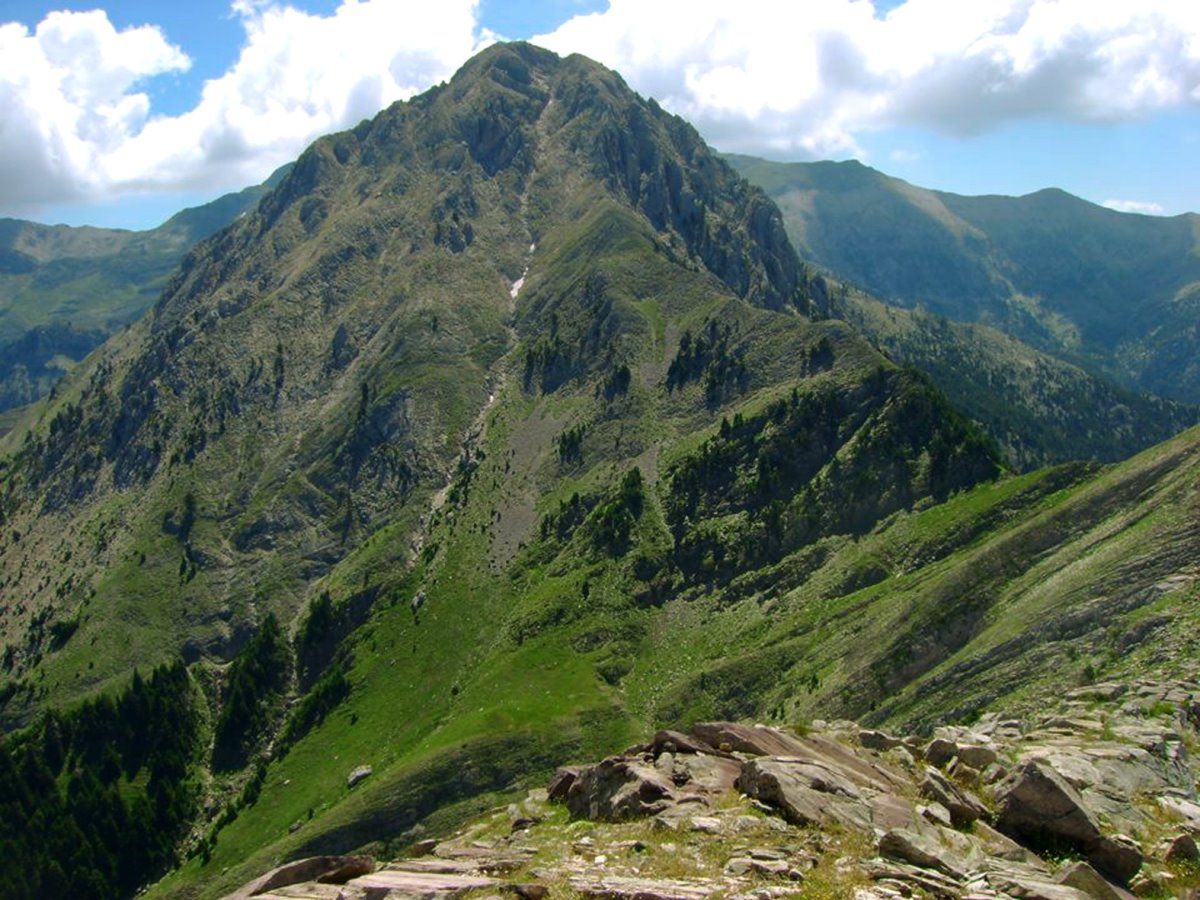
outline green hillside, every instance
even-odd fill
[[[840,286],[831,289],[833,311],[856,327],[895,360],[922,369],[955,405],[984,428],[1001,446],[1005,459],[1020,471],[1076,460],[1118,461],[1169,438],[1200,420],[1200,410],[1195,406],[1128,389],[1062,359],[1036,349],[990,326],[952,321],[940,315],[888,305],[860,291]]]
[[[1135,388],[1192,403],[1200,401],[1197,331],[1200,272],[1199,220],[1195,214],[1166,218],[1114,212],[1053,189],[1021,197],[968,197],[920,188],[854,162],[778,163],[746,157],[729,157],[731,164],[778,201],[798,253],[890,303],[936,313],[955,320],[991,325],[1034,346]]]

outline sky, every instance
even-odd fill
[[[181,209],[261,181],[320,135],[344,128],[449,78],[471,55],[496,40],[525,38],[562,54],[580,52],[618,70],[634,89],[690,120],[714,148],[788,161],[853,158],[918,185],[967,194],[1025,194],[1051,185],[1122,211],[1168,215],[1200,210],[1200,8],[1198,0],[465,0],[93,0],[0,0],[0,215],[52,222],[146,229]]]

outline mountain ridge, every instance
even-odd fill
[[[149,307],[184,254],[192,245],[222,228],[249,209],[286,173],[286,166],[272,174],[263,184],[223,196],[201,206],[179,211],[153,229],[142,231],[49,225],[13,219],[0,219],[0,411],[27,404],[47,393],[58,378],[116,330],[131,323]]]
[[[893,303],[920,308],[957,320],[993,325],[1035,346],[1123,383],[1181,401],[1196,402],[1195,371],[1190,362],[1195,337],[1193,301],[1200,278],[1200,218],[1194,212],[1168,218],[1117,212],[1051,188],[1020,197],[991,196],[969,197],[917,187],[858,163],[774,163],[736,155],[729,159],[781,203],[792,237],[803,256]]]

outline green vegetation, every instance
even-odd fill
[[[215,726],[213,757],[213,770],[224,771],[241,767],[247,760],[250,751],[269,733],[272,717],[272,707],[288,685],[290,672],[291,654],[278,622],[273,614],[268,614],[257,633],[239,652],[230,665],[221,699],[221,711]]]
[[[1148,394],[1125,390],[1070,363],[1038,351],[990,327],[953,322],[935,314],[886,306],[862,293],[846,289],[841,296],[842,314],[893,358],[925,371],[957,408],[981,424],[997,442],[1012,465],[1026,471],[1038,466],[1085,458],[1113,462],[1165,440],[1197,422],[1200,412],[1196,407]]]
[[[11,867],[0,890],[1,897],[62,897],[115,898],[128,896],[177,861],[176,846],[196,812],[196,773],[201,719],[194,685],[182,664],[157,669],[145,680],[135,672],[131,684],[115,698],[105,695],[64,713],[47,712],[35,727],[7,736],[0,744],[0,845]]]
[[[87,227],[47,226],[10,219],[0,220],[0,411],[27,404],[44,395],[61,376],[117,330],[135,320],[152,305],[180,260],[195,244],[222,229],[255,206],[261,197],[284,177],[286,166],[262,184],[181,212],[153,230],[135,232]]]
[[[890,307],[843,287],[826,287],[837,315],[846,317],[897,358],[927,371],[959,407],[981,422],[1023,468],[1086,456],[1108,461],[1125,458],[1197,422],[1200,384],[1195,328],[1200,270],[1194,215],[1165,218],[1116,213],[1052,189],[1021,197],[966,197],[918,188],[854,162],[779,163],[733,155],[728,161],[780,204],[788,233],[801,255],[847,282],[888,301]]]

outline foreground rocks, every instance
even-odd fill
[[[343,899],[484,897],[541,900],[552,894],[623,900],[769,900],[790,896],[848,897],[863,900],[900,897],[972,898],[1047,898],[1198,897],[1200,802],[1188,744],[1196,745],[1200,711],[1200,687],[1186,684],[1102,686],[1063,697],[1055,712],[1028,722],[988,715],[969,727],[947,727],[921,739],[858,729],[850,723],[817,723],[803,736],[773,727],[724,722],[700,723],[688,732],[661,731],[650,741],[597,763],[560,768],[547,786],[446,841],[417,841],[411,859],[377,865],[360,857],[324,857],[284,865],[231,896]]]
[[[870,836],[878,855],[869,868],[872,880],[940,896],[1127,897],[1132,887],[1150,893],[1169,890],[1176,869],[1193,858],[1194,834],[1200,833],[1195,778],[1184,735],[1194,741],[1200,716],[1200,691],[1192,683],[1130,686],[1102,685],[1069,694],[1057,713],[1028,723],[991,715],[970,728],[944,728],[925,742],[834,724],[821,733],[800,736],[764,726],[721,722],[699,724],[667,745],[660,739],[589,767],[576,767],[564,798],[573,817],[615,821],[643,814],[671,828],[696,806],[711,804],[713,794],[729,780],[743,795],[796,827],[852,829]],[[717,764],[722,776],[705,792],[687,774]],[[1163,833],[1156,850],[1130,836]]]

